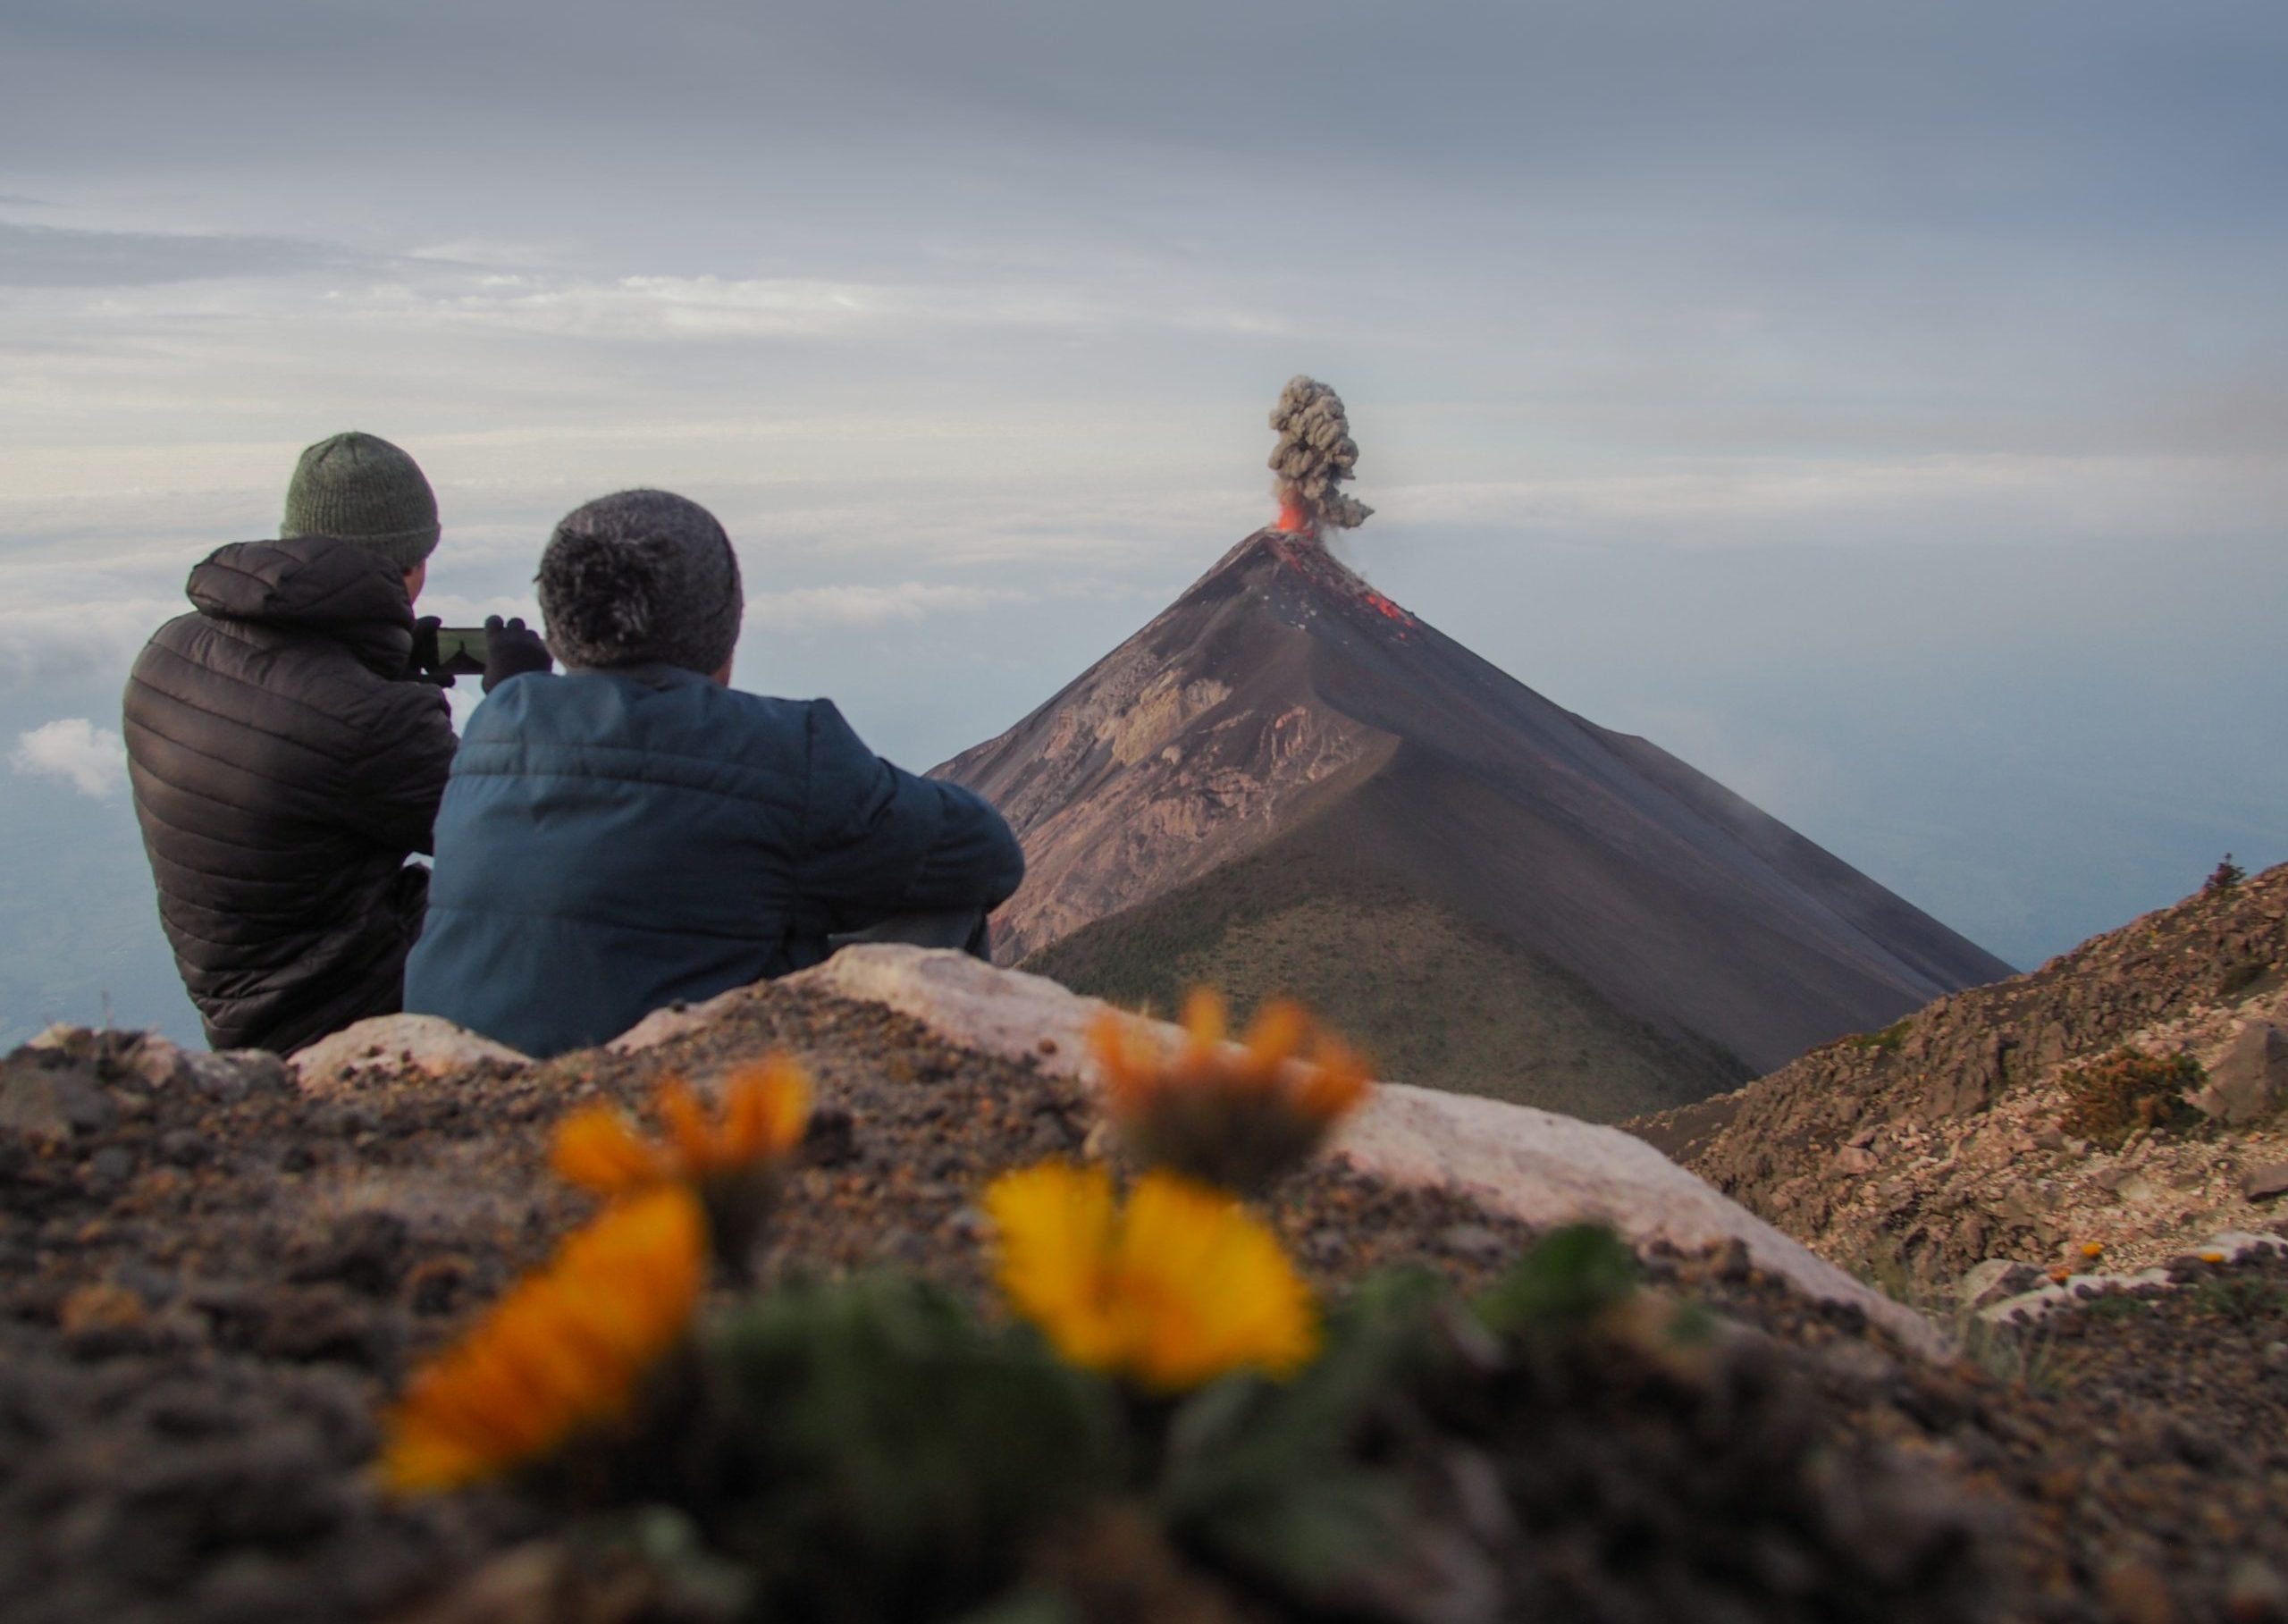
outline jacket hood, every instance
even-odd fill
[[[321,537],[235,543],[222,547],[192,569],[186,588],[191,604],[206,618],[327,635],[350,645],[366,663],[386,675],[399,675],[409,661],[414,618],[400,571],[386,559],[352,544]]]

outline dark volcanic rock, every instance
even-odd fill
[[[2268,1116],[2288,1095],[2288,1032],[2268,1022],[2251,1022],[2209,1068],[2207,1086],[2192,1102],[2206,1113],[2227,1123],[2239,1126]]]
[[[0,1133],[13,1132],[40,1142],[60,1143],[82,1132],[99,1130],[108,1125],[116,1113],[95,1068],[63,1054],[50,1050],[24,1048],[0,1062]]]
[[[2288,1163],[2273,1163],[2250,1169],[2243,1177],[2242,1189],[2250,1200],[2265,1200],[2288,1194]]]

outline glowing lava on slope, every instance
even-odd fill
[[[1372,588],[1358,575],[1333,557],[1324,544],[1307,533],[1290,530],[1283,525],[1265,534],[1264,540],[1282,565],[1308,577],[1325,593],[1358,606],[1396,625],[1401,641],[1417,623],[1414,617],[1391,599]]]

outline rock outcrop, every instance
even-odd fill
[[[2207,1084],[2193,1098],[2194,1106],[2210,1117],[2236,1127],[2268,1119],[2288,1098],[2288,1030],[2268,1018],[2251,1016],[2241,1021],[2234,1035],[2212,1055],[2206,1066]]]
[[[1897,1025],[1830,1044],[1739,1091],[1630,1126],[1759,1214],[1843,1265],[1903,1285],[1942,1286],[1975,1265],[1998,1258],[2082,1269],[2086,1248],[2101,1248],[2108,1265],[2155,1263],[2221,1230],[2264,1229],[2282,1219],[2267,1168],[2288,1160],[2281,1036],[2288,1028],[2288,864],[2226,888],[2203,891],[2063,955],[2031,974],[1939,1000]],[[2124,1050],[2161,1060],[2187,1056],[2207,1079],[2174,1115],[2131,1132],[2117,1146],[2094,1142],[2072,1132],[2072,1090],[2092,1065]]]
[[[1639,1248],[1664,1242],[1685,1250],[1735,1244],[1760,1266],[1815,1299],[1854,1305],[1912,1346],[1935,1352],[1943,1345],[1928,1321],[1850,1277],[1626,1132],[1526,1107],[1401,1084],[1384,1084],[1337,1140],[1333,1154],[1355,1168],[1398,1184],[1449,1189],[1538,1228],[1586,1220],[1607,1221]],[[1098,1083],[1086,1034],[1106,1006],[1038,976],[995,968],[957,954],[894,946],[854,947],[789,980],[846,998],[879,1003],[918,1021],[956,1047],[1031,1064],[1092,1087]]]
[[[531,1064],[529,1057],[506,1046],[468,1031],[437,1015],[400,1014],[365,1019],[294,1054],[287,1064],[304,1090],[319,1095],[355,1091],[361,1076],[412,1070],[434,1078],[486,1064],[512,1068]]]

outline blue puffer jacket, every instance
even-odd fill
[[[439,812],[426,924],[407,965],[406,1009],[441,1015],[538,1057],[608,1040],[669,1003],[698,999],[820,961],[828,935],[862,930],[897,913],[994,907],[1017,888],[1024,863],[1015,839],[992,806],[968,790],[920,778],[886,763],[863,745],[830,702],[759,698],[673,667],[648,666],[512,678],[489,696],[469,719]]]

